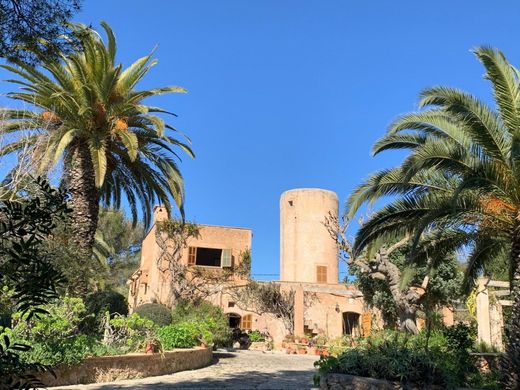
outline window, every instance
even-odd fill
[[[228,303],[228,307],[230,308],[235,307],[235,302],[231,301],[229,302]]]
[[[193,265],[213,267],[232,267],[233,261],[232,253],[231,249],[206,248],[200,247],[188,247],[188,265]]]
[[[318,283],[327,283],[327,266],[317,266],[316,270],[317,272],[317,278],[316,278]]]
[[[250,314],[242,316],[241,320],[241,324],[240,328],[243,330],[252,330],[252,316],[253,315]]]
[[[205,266],[220,267],[221,265],[222,249],[206,248],[197,247],[196,250],[196,256],[195,263],[196,265]]]

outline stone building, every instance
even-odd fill
[[[335,242],[323,224],[327,215],[338,216],[338,198],[334,192],[320,189],[295,189],[283,193],[280,200],[280,278],[278,282],[284,291],[294,290],[294,327],[291,331],[297,336],[308,334],[324,334],[333,339],[346,334],[368,333],[371,321],[369,313],[364,313],[363,295],[355,287],[339,282],[338,251]],[[218,226],[200,225],[200,237],[189,239],[180,261],[188,267],[199,267],[216,272],[228,272],[239,268],[245,252],[251,249],[252,239],[252,229]],[[154,211],[154,224],[143,241],[141,264],[130,280],[129,303],[130,309],[147,302],[156,302],[169,305],[171,301],[171,275],[161,267],[159,254],[161,250],[156,240],[156,221],[168,218],[164,208],[157,206]],[[246,330],[257,330],[270,333],[277,347],[289,331],[281,320],[266,313],[259,314],[240,305],[234,299],[230,291],[246,284],[248,280],[245,276],[236,273],[224,283],[216,287],[214,292],[206,298],[220,307],[228,315],[231,327],[238,326]]]

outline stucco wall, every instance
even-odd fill
[[[127,379],[142,378],[150,376],[164,375],[176,372],[204,367],[211,363],[213,355],[211,348],[196,348],[171,351],[149,355],[145,354],[132,354],[117,356],[109,356],[88,358],[81,364],[77,366],[63,366],[56,369],[57,379],[48,374],[41,376],[43,383],[49,386],[56,386],[106,382]]]
[[[327,266],[327,283],[337,284],[339,280],[338,271],[338,250],[335,242],[324,225],[325,219],[330,214],[337,217],[338,213],[338,197],[334,192],[320,189],[297,189],[283,192],[280,199],[280,277],[281,281],[316,282],[316,266]]]
[[[167,219],[168,215],[163,207],[157,205],[154,209],[154,224],[143,241],[140,267],[131,278],[129,289],[129,302],[130,310],[143,303],[154,302],[170,305],[171,301],[170,285],[171,279],[168,272],[163,272],[169,267],[166,263],[159,266],[157,262],[161,254],[161,250],[156,241],[156,227],[155,222]],[[251,249],[252,233],[251,229],[198,224],[200,237],[188,239],[187,246],[183,251],[180,262],[188,265],[189,246],[220,249],[231,249],[232,260],[234,268],[241,264],[241,253]],[[203,267],[219,272],[221,267]],[[237,275],[236,280],[241,279]]]

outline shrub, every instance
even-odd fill
[[[109,321],[112,329],[112,334],[111,339],[107,345],[123,353],[139,351],[143,348],[145,339],[155,336],[156,330],[156,325],[152,320],[142,317],[135,313],[128,317],[117,315]]]
[[[10,335],[17,342],[23,343],[32,346],[30,350],[20,354],[25,362],[37,362],[47,365],[55,365],[61,363],[73,364],[79,362],[90,353],[95,340],[91,337],[78,334],[78,326],[85,312],[85,306],[80,298],[64,297],[54,303],[42,307],[49,313],[39,318],[35,317],[27,321],[21,313],[13,313],[13,329],[3,329],[4,334]]]
[[[180,324],[171,325],[160,328],[157,333],[157,336],[164,350],[170,350],[176,348],[191,348],[195,346],[199,343],[200,329],[193,323],[178,323]]]
[[[80,327],[83,332],[90,334],[101,334],[103,330],[101,328],[101,321],[107,311],[113,316],[116,314],[123,315],[128,315],[128,306],[126,298],[122,294],[108,290],[101,291],[90,294],[86,297],[85,302],[87,316],[83,321]]]
[[[374,343],[368,342],[366,346],[348,349],[338,357],[322,357],[315,364],[321,374],[332,372],[397,381],[407,384],[419,385],[421,389],[428,385],[438,385],[444,388],[452,387],[451,377],[436,365],[431,355],[424,350],[416,350],[407,347],[406,342],[397,334],[396,337],[387,339]]]
[[[477,371],[469,351],[474,341],[473,329],[461,324],[455,326],[432,332],[428,336],[425,331],[413,336],[404,333],[388,330],[363,339],[358,339],[358,345],[350,347],[336,357],[323,357],[315,363],[320,375],[331,372],[362,376],[401,382],[407,385],[413,385],[421,388],[433,385],[441,386],[442,388],[471,387],[490,389],[496,389],[492,384],[493,378],[497,378],[497,373],[481,374]],[[319,381],[319,374],[315,379]]]
[[[148,319],[152,321],[159,326],[164,326],[172,324],[172,316],[170,310],[165,306],[160,304],[152,303],[148,303],[138,306],[134,311],[134,313],[138,314],[140,317]]]
[[[261,332],[257,330],[254,330],[250,332],[249,331],[248,335],[251,342],[261,342],[266,340],[266,338]]]
[[[208,344],[212,344],[216,346],[226,346],[231,344],[232,332],[229,326],[228,319],[221,308],[205,301],[200,301],[195,303],[191,302],[179,302],[174,309],[172,313],[172,324],[187,323],[192,323],[197,324],[204,342]]]

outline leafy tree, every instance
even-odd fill
[[[344,215],[342,219],[329,215],[325,221],[325,225],[331,235],[336,241],[340,254],[340,259],[346,261],[350,275],[355,276],[359,288],[363,293],[366,302],[380,309],[387,326],[399,325],[402,330],[413,333],[417,333],[418,329],[416,324],[417,312],[423,309],[429,321],[434,310],[457,299],[462,282],[462,275],[454,254],[448,251],[440,253],[421,251],[414,254],[412,266],[408,261],[412,252],[412,247],[408,235],[396,242],[383,240],[373,243],[361,253],[355,255],[351,241],[347,236],[349,221],[348,216]]]
[[[392,201],[373,215],[357,234],[354,252],[359,253],[371,243],[379,239],[400,236],[407,233],[414,234],[414,243],[430,252],[472,247],[466,270],[469,282],[478,275],[488,264],[508,257],[513,305],[510,322],[507,328],[506,357],[503,362],[504,388],[520,388],[520,280],[520,71],[510,64],[499,50],[482,46],[474,51],[486,70],[486,77],[492,84],[496,109],[491,108],[470,94],[449,87],[433,87],[422,91],[419,105],[423,110],[401,116],[390,127],[386,136],[374,145],[374,154],[390,149],[408,149],[409,153],[400,167],[379,172],[368,178],[353,194],[350,200],[351,213],[355,213],[361,204],[389,195],[394,197]]]
[[[192,156],[190,147],[171,135],[176,130],[156,114],[173,114],[161,108],[144,104],[143,99],[166,93],[185,92],[183,88],[172,86],[138,91],[137,84],[158,61],[152,58],[153,52],[138,60],[126,69],[116,62],[116,39],[108,24],[101,23],[109,39],[106,44],[96,31],[77,25],[73,27],[74,31],[81,31],[80,48],[69,55],[63,55],[61,61],[44,61],[42,71],[16,60],[13,65],[3,65],[3,68],[23,78],[9,82],[24,85],[24,91],[8,93],[8,97],[34,106],[34,110],[8,109],[2,111],[8,121],[0,132],[16,134],[23,130],[25,136],[0,148],[0,156],[16,152],[29,141],[32,147],[32,161],[40,172],[46,172],[63,161],[63,183],[70,193],[71,228],[76,245],[78,262],[83,265],[91,261],[101,202],[119,208],[123,199],[127,200],[135,222],[138,217],[138,205],[142,205],[144,224],[148,226],[151,216],[150,205],[158,201],[169,209],[172,197],[183,215],[183,180],[176,162],[179,149]],[[84,294],[87,289],[87,280],[83,278],[77,290]]]
[[[68,225],[69,219],[59,222],[53,232],[52,238],[45,241],[43,250],[48,254],[56,268],[64,274],[69,282],[64,293],[73,293],[80,277],[87,280],[89,290],[99,291],[104,290],[114,290],[126,296],[128,289],[126,285],[127,280],[139,265],[141,244],[144,234],[144,230],[141,224],[134,226],[132,222],[125,217],[124,213],[120,210],[102,208],[99,217],[98,227],[93,252],[93,260],[87,264],[77,263],[77,245],[74,241],[72,232]]]
[[[400,250],[389,255],[389,261],[395,265],[400,272],[399,285],[402,292],[410,287],[416,288],[422,284],[425,275],[429,275],[428,283],[423,294],[418,297],[416,309],[425,312],[427,321],[433,313],[444,305],[451,305],[460,295],[463,274],[460,265],[454,256],[449,257],[434,269],[429,269],[426,264],[418,265],[412,268],[406,260],[406,251]],[[349,273],[356,277],[356,282],[363,295],[365,302],[381,310],[384,319],[387,327],[394,327],[399,323],[400,312],[387,280],[372,277],[370,273],[363,272],[357,265],[353,264],[349,266]]]
[[[37,1],[27,0],[0,0],[0,56],[11,60],[15,59],[31,63],[38,62],[44,58],[56,58],[60,52],[71,50],[76,40],[71,35],[67,25],[72,16],[80,10],[81,0],[41,0]],[[64,36],[70,36],[66,40]]]
[[[69,210],[66,203],[67,193],[50,188],[47,182],[39,179],[27,194],[16,202],[0,201],[0,279],[5,286],[0,293],[3,309],[18,311],[25,321],[29,321],[35,316],[43,316],[48,312],[41,306],[58,296],[57,289],[63,281],[63,275],[55,269],[50,258],[41,250],[42,244],[51,234],[57,222],[63,219]],[[27,388],[41,384],[30,372],[48,370],[41,363],[25,363],[19,354],[31,350],[30,346],[18,342],[13,343],[8,334],[4,335],[0,343],[0,389]],[[9,302],[6,306],[5,301]]]

